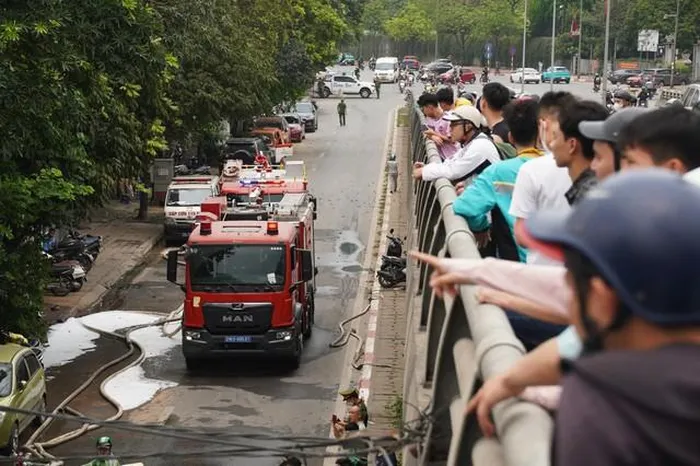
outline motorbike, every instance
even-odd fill
[[[484,83],[484,84],[489,82],[489,78],[488,74],[484,73],[482,73],[480,77],[480,83]]]
[[[74,230],[70,230],[61,239],[56,246],[47,251],[52,257],[54,261],[60,262],[66,260],[77,260],[86,272],[90,270],[101,250],[102,236],[86,235]]]
[[[71,292],[75,292],[80,290],[87,279],[85,269],[81,266],[79,261],[75,260],[57,260],[50,254],[44,252],[45,257],[52,262],[51,267],[51,274],[53,281],[48,283],[46,287],[53,294],[57,296],[66,296]]]
[[[381,287],[386,289],[388,288],[392,288],[402,283],[406,283],[406,268],[399,269],[398,267],[391,267],[384,270],[377,271],[377,275],[378,281]]]
[[[400,257],[402,256],[403,248],[403,241],[398,237],[394,235],[394,229],[390,229],[389,234],[387,237],[388,241],[386,253],[387,256]]]
[[[400,269],[401,270],[406,268],[407,263],[407,259],[404,257],[400,257],[384,255],[382,257],[382,263],[380,267],[380,270]]]
[[[400,93],[403,93],[406,87],[406,83],[403,79],[398,82],[398,85]]]

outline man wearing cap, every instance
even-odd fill
[[[360,418],[366,428],[368,425],[368,412],[367,407],[364,401],[360,398],[358,390],[355,388],[345,388],[347,389],[339,390],[339,394],[348,407],[358,406],[360,410]]]
[[[613,104],[615,111],[618,111],[630,107],[632,107],[636,99],[632,94],[625,90],[617,90],[613,95]]]
[[[496,163],[500,160],[496,147],[489,137],[481,131],[484,124],[482,115],[473,106],[461,106],[442,118],[450,123],[451,139],[460,143],[462,147],[453,157],[442,162],[433,162],[426,164],[415,162],[413,174],[415,179],[422,179],[426,181],[433,181],[439,178],[446,178],[454,182],[466,180],[482,172],[489,166]]]
[[[603,121],[583,121],[579,123],[579,131],[586,137],[593,140],[593,157],[590,167],[593,171],[598,179],[602,180],[620,170],[622,155],[620,151],[617,147],[618,138],[621,130],[636,118],[647,111],[647,109],[632,107],[615,113]]]

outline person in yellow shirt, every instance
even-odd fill
[[[473,106],[472,102],[471,101],[467,99],[462,97],[458,97],[455,101],[455,105],[454,103],[455,108],[457,108],[461,106]]]

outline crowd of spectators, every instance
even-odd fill
[[[508,89],[497,83],[489,83],[476,106],[462,106],[440,114],[431,95],[417,101],[426,116],[449,123],[449,132],[436,125],[424,134],[440,146],[460,147],[441,161],[414,165],[413,178],[430,182],[443,177],[455,183],[459,196],[452,207],[468,224],[485,259],[440,258],[415,251],[412,257],[428,263],[433,271],[430,284],[439,297],[464,284],[479,284],[478,299],[501,306],[528,353],[508,371],[487,380],[469,403],[468,412],[474,412],[485,436],[496,434],[490,414],[495,404],[515,396],[539,403],[556,414],[552,463],[570,466],[700,464],[700,444],[695,439],[697,424],[694,407],[700,393],[700,276],[694,273],[700,251],[700,115],[675,104],[654,109],[623,108],[610,115],[600,103],[580,99],[567,92],[550,92],[538,98],[505,99]],[[508,158],[498,144],[511,144],[516,156]]]

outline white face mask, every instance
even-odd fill
[[[624,106],[620,103],[615,103],[613,106],[614,109],[617,110],[621,110],[623,107]]]
[[[557,337],[557,342],[559,355],[562,360],[573,361],[579,358],[583,350],[583,344],[579,335],[574,326],[570,326]]]

